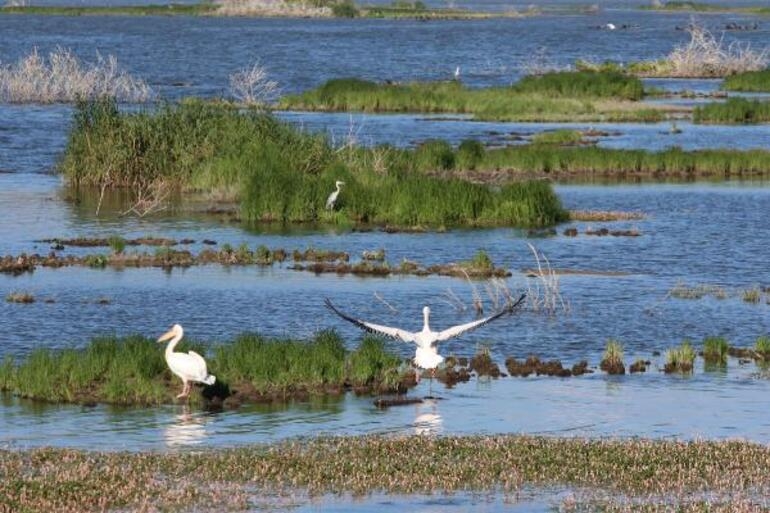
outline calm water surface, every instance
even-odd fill
[[[175,406],[147,409],[42,405],[3,395],[0,406],[0,447],[50,445],[107,449],[185,450],[263,442],[316,434],[531,433],[554,435],[743,438],[769,443],[770,430],[765,413],[770,383],[764,370],[732,360],[726,372],[704,372],[699,360],[694,377],[663,376],[661,352],[688,337],[697,343],[708,335],[724,335],[737,345],[751,345],[758,335],[770,332],[770,304],[745,304],[740,295],[746,287],[770,287],[768,260],[770,188],[763,184],[556,186],[566,208],[638,211],[646,215],[642,220],[612,223],[577,222],[559,226],[554,236],[534,237],[518,229],[456,230],[439,234],[392,234],[300,229],[283,232],[170,214],[138,220],[108,212],[95,218],[92,204],[73,204],[53,170],[65,144],[72,110],[68,106],[0,105],[0,255],[50,251],[42,238],[155,235],[198,240],[190,249],[199,251],[203,237],[235,245],[348,250],[355,260],[365,250],[384,248],[391,264],[406,258],[428,264],[470,259],[480,248],[514,273],[506,285],[514,292],[529,290],[535,296],[539,285],[522,271],[536,265],[529,243],[547,256],[553,268],[613,273],[562,275],[559,289],[569,308],[550,315],[530,309],[441,347],[444,354],[471,355],[480,343],[488,345],[496,362],[533,353],[571,365],[584,357],[595,367],[609,337],[623,341],[628,362],[637,357],[652,359],[653,367],[646,375],[611,378],[599,373],[573,379],[539,378],[472,381],[449,391],[436,384],[439,400],[379,412],[369,397],[350,396],[211,414]],[[302,90],[338,76],[404,80],[447,78],[457,64],[470,85],[506,84],[516,80],[533,52],[544,46],[557,66],[592,57],[625,61],[660,57],[688,36],[675,28],[689,22],[688,14],[656,15],[633,10],[618,0],[595,15],[432,23],[379,20],[259,20],[253,19],[0,17],[0,60],[9,63],[36,46],[45,53],[59,45],[73,48],[82,58],[114,53],[130,71],[149,80],[165,99],[191,94],[226,95],[228,75],[259,58],[288,92]],[[324,296],[358,316],[407,328],[419,327],[419,308],[429,303],[438,327],[473,319],[473,313],[452,303],[451,294],[469,306],[474,285],[482,295],[488,312],[493,306],[484,285],[448,278],[318,276],[275,268],[206,266],[184,270],[39,269],[33,274],[0,277],[0,297],[17,290],[31,291],[39,300],[30,306],[0,302],[0,356],[23,357],[36,347],[79,347],[100,334],[156,336],[174,322],[182,323],[192,338],[214,343],[247,331],[304,338],[323,328],[338,328],[352,348],[361,335],[329,314],[322,306]],[[456,142],[471,136],[496,145],[510,142],[509,136],[563,127],[588,128],[589,124],[480,123],[445,117],[279,113],[307,130],[323,130],[339,141],[351,134],[362,144],[390,143],[406,147],[437,136]],[[768,127],[703,127],[680,122],[683,134],[667,135],[670,124],[617,124],[596,126],[610,133],[597,144],[621,148],[766,148]],[[728,299],[674,300],[668,293],[676,283],[721,285]],[[639,229],[641,237],[589,237],[583,231],[602,226]],[[727,35],[759,45],[768,39],[767,23],[758,30]],[[656,84],[669,89],[714,90],[715,81]],[[704,18],[711,28],[748,17],[712,14]],[[481,507],[473,497],[461,497],[439,509]],[[609,21],[634,25],[631,30],[610,32],[593,28]],[[519,511],[540,511],[549,506],[535,498]],[[392,342],[389,348],[407,358],[413,348]],[[376,498],[360,506],[400,507],[399,497],[382,506]],[[406,500],[432,511],[432,498]],[[479,0],[475,5],[498,10],[501,2]],[[572,225],[582,234],[573,238],[561,234]],[[67,248],[62,254],[82,254],[85,250]],[[427,395],[427,381],[413,395]],[[502,510],[496,497],[487,510]],[[399,308],[391,312],[376,296]]]

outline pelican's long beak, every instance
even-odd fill
[[[160,337],[158,338],[157,342],[160,343],[169,340],[175,336],[175,334],[174,330],[170,330],[164,334]]]

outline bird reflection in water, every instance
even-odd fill
[[[426,400],[416,405],[416,415],[414,423],[415,434],[420,435],[437,435],[443,433],[443,420],[438,407],[439,400]]]
[[[164,438],[165,442],[168,447],[177,447],[202,444],[207,435],[205,426],[206,422],[206,415],[195,415],[191,413],[188,406],[184,405],[180,413],[174,416],[174,421],[168,424],[164,430]]]

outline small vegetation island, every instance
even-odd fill
[[[528,17],[543,14],[573,14],[593,11],[585,6],[561,6],[542,8],[532,6],[522,10],[511,8],[500,12],[480,11],[451,7],[429,7],[420,0],[413,1],[397,0],[388,5],[361,5],[351,0],[221,0],[211,1],[205,0],[197,3],[183,4],[175,3],[142,5],[76,6],[18,5],[18,2],[10,2],[0,9],[0,14],[27,15],[84,16],[244,16],[262,17],[345,18],[373,18],[439,20],[449,20]]]

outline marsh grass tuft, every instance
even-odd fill
[[[770,92],[770,69],[764,69],[766,70],[752,71],[732,75],[725,78],[721,86],[722,89],[730,91],[755,92]]]
[[[729,348],[729,342],[723,337],[707,337],[704,341],[703,357],[707,364],[726,365]]]
[[[693,112],[693,120],[695,123],[728,124],[746,124],[765,123],[770,122],[770,102],[743,98],[730,98],[724,102],[715,102],[696,107]]]
[[[770,360],[770,336],[764,335],[757,338],[755,342],[754,348],[755,352],[765,360]]]
[[[743,301],[748,303],[757,304],[761,301],[761,291],[759,287],[755,287],[744,290],[741,295]]]
[[[624,354],[622,345],[618,340],[610,339],[607,343],[600,365],[600,368],[610,374],[625,374],[625,367],[623,361]]]
[[[557,145],[572,145],[579,144],[583,139],[583,135],[579,130],[564,129],[541,132],[536,134],[532,138],[532,144]]]
[[[679,372],[684,374],[692,372],[696,354],[694,349],[689,341],[685,339],[679,347],[667,350],[666,355],[666,363],[663,370],[667,373]]]
[[[35,302],[35,298],[33,294],[25,291],[11,291],[6,296],[6,302],[13,303],[30,304]]]

